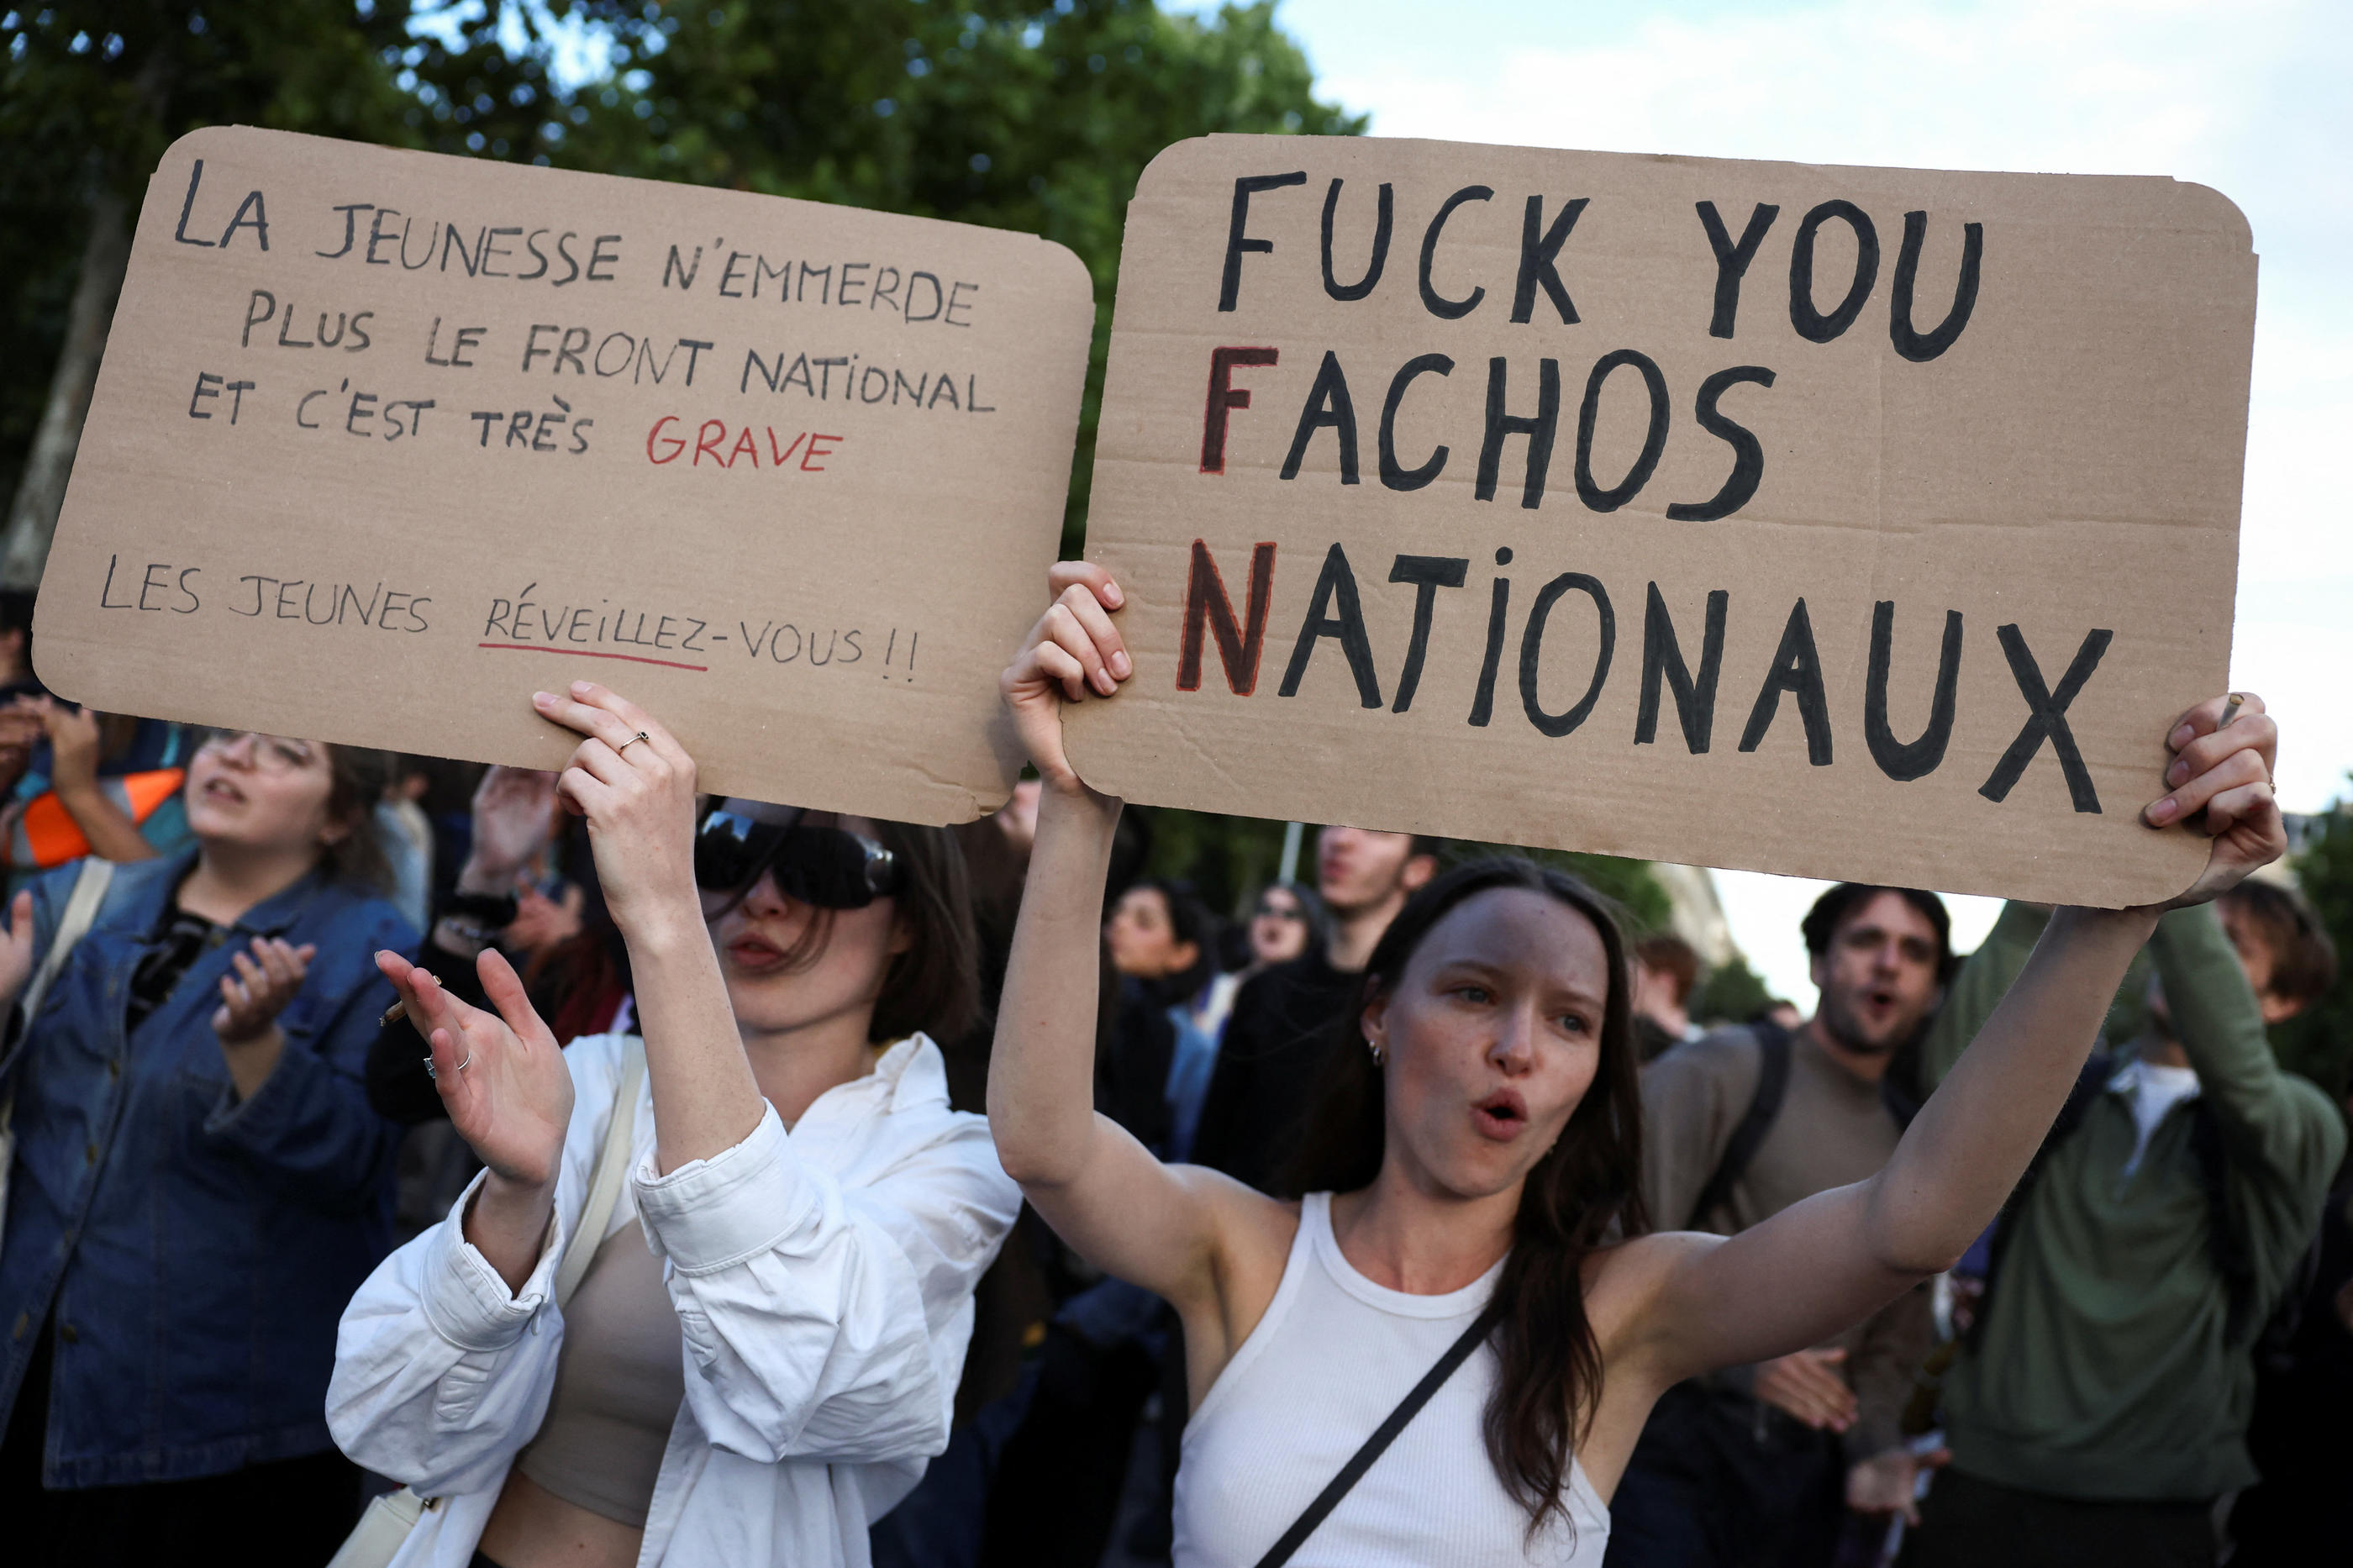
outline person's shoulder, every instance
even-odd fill
[[[1698,1094],[1736,1100],[1753,1093],[1762,1071],[1762,1047],[1757,1030],[1744,1024],[1715,1027],[1695,1039],[1678,1042],[1641,1068],[1641,1084],[1646,1101],[1655,1103]]]
[[[1762,1051],[1758,1032],[1749,1025],[1726,1025],[1715,1027],[1692,1039],[1678,1041],[1651,1063],[1648,1071],[1665,1069],[1674,1073],[1713,1076],[1726,1074],[1755,1074]]]
[[[942,1145],[979,1143],[987,1147],[994,1163],[993,1142],[986,1115],[955,1110],[949,1096],[945,1059],[940,1047],[925,1033],[918,1031],[885,1047],[872,1075],[883,1114],[876,1120],[887,1125],[888,1136],[913,1149]]]
[[[2283,1096],[2294,1109],[2292,1113],[2305,1124],[2311,1135],[2313,1157],[2306,1163],[2316,1174],[2322,1195],[2343,1159],[2347,1142],[2345,1121],[2326,1090],[2300,1074],[2284,1069],[2280,1074]]]

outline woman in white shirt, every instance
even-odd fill
[[[960,858],[945,831],[729,801],[698,810],[692,762],[656,721],[600,686],[535,697],[540,714],[587,735],[558,784],[564,801],[587,819],[603,890],[629,949],[646,1066],[636,1098],[631,1176],[566,1308],[552,1300],[552,1280],[582,1213],[629,1055],[622,1036],[591,1037],[560,1051],[503,959],[485,952],[480,973],[497,1014],[467,1006],[394,954],[378,961],[429,1039],[436,1080],[454,1123],[487,1167],[444,1221],[389,1258],[354,1298],[343,1321],[328,1419],[346,1454],[434,1500],[395,1562],[498,1568],[866,1564],[868,1526],[903,1496],[943,1447],[973,1317],[972,1291],[1018,1211],[980,1118],[950,1110],[935,1035],[954,1037],[976,1009],[974,945]]]
[[[1304,1201],[1282,1203],[1203,1168],[1165,1165],[1090,1106],[1096,965],[1092,938],[1119,804],[1079,780],[1061,749],[1061,705],[1114,693],[1132,668],[1111,618],[1123,595],[1099,566],[1065,562],[1051,575],[1057,596],[1000,683],[1044,787],[1027,890],[1001,1004],[987,1104],[999,1153],[1043,1217],[1091,1262],[1168,1299],[1182,1320],[1193,1408],[1176,1482],[1176,1566],[1600,1564],[1608,1535],[1606,1503],[1656,1397],[1684,1377],[1817,1344],[1957,1259],[2010,1191],[2079,1072],[2110,998],[2160,910],[2060,910],[2022,974],[1878,1174],[1793,1206],[1737,1237],[1641,1233],[1639,1116],[1626,955],[1609,910],[1565,874],[1511,859],[1455,868],[1415,895],[1375,949],[1305,1149]],[[2209,900],[2285,847],[2269,783],[2276,730],[2254,699],[2226,730],[2220,698],[2189,711],[2168,738],[2171,790],[2143,813],[2151,827],[2204,816],[2209,868],[2176,904]],[[1456,1345],[1467,1358],[1327,1514],[1309,1509],[1407,1393]]]

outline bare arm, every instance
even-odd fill
[[[586,735],[557,783],[558,792],[586,816],[599,879],[617,925],[626,940],[656,1111],[656,1163],[662,1175],[733,1148],[752,1134],[765,1113],[765,1104],[744,1047],[693,879],[696,765],[665,728],[644,710],[597,684],[573,683],[566,697],[540,692],[533,700],[541,715]]]
[[[1120,803],[1086,788],[1061,751],[1061,702],[1112,691],[1129,667],[1104,609],[1119,605],[1118,590],[1098,568],[1065,562],[1051,578],[1060,595],[1003,678],[1001,688],[1043,782],[1038,826],[1003,992],[987,1095],[989,1122],[1002,1164],[1056,1232],[1097,1267],[1169,1299],[1183,1310],[1214,1297],[1218,1237],[1228,1213],[1271,1202],[1209,1171],[1164,1165],[1123,1129],[1092,1109],[1103,891]]]
[[[1908,1130],[1885,1167],[1865,1182],[1819,1194],[1723,1243],[1690,1235],[1651,1237],[1626,1249],[1652,1285],[1641,1337],[1655,1376],[1666,1383],[1721,1364],[1761,1359],[1823,1340],[1957,1259],[1998,1212],[2044,1135],[2087,1056],[2114,991],[2163,910],[2157,907],[2128,910],[2059,910],[2014,984]],[[2207,901],[2284,850],[2284,832],[2268,784],[2275,730],[2254,700],[2251,718],[2217,735],[2221,698],[2192,710],[2168,743],[2189,766],[2168,775],[2188,780],[2145,814],[2154,825],[2182,818],[2204,805],[2214,841],[2208,869],[2174,906]]]

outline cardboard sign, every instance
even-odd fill
[[[1391,141],[1223,136],[1179,143],[1152,163],[1130,208],[1092,493],[1089,552],[1120,577],[1136,677],[1117,699],[1072,711],[1072,760],[1094,785],[1145,803],[1578,848],[1691,863],[2119,906],[2172,896],[2203,866],[2202,840],[2140,826],[2179,711],[2225,689],[2257,268],[2244,219],[2216,192],[2171,181],[1821,167]]]
[[[638,700],[676,730],[712,790],[926,823],[969,819],[1002,802],[1020,763],[993,680],[1029,622],[1059,533],[1092,320],[1091,280],[1070,251],[1026,235],[779,198],[406,153],[243,127],[183,137],[153,178],[37,609],[38,670],[57,690],[99,708],[438,754],[553,768],[577,741],[532,712],[529,693],[591,677]]]

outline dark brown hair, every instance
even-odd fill
[[[1801,922],[1801,932],[1811,958],[1825,956],[1840,929],[1883,892],[1896,895],[1929,923],[1936,935],[1938,950],[1936,970],[1938,984],[1948,984],[1958,966],[1951,947],[1949,914],[1938,895],[1916,889],[1868,884],[1838,883],[1820,896]]]
[[[1670,932],[1658,932],[1643,938],[1634,946],[1635,956],[1650,970],[1669,976],[1674,983],[1675,1003],[1680,1007],[1687,1002],[1698,981],[1699,963],[1697,954],[1688,942]]]
[[[1604,898],[1567,873],[1518,858],[1491,858],[1465,863],[1442,873],[1410,898],[1372,953],[1355,1004],[1340,1021],[1293,1175],[1293,1191],[1356,1191],[1375,1180],[1386,1154],[1385,1078],[1359,1040],[1363,1010],[1396,985],[1421,941],[1454,908],[1490,889],[1525,889],[1546,896],[1588,919],[1602,940],[1609,973],[1598,1072],[1556,1142],[1532,1168],[1522,1189],[1512,1248],[1494,1290],[1506,1306],[1492,1337],[1500,1367],[1484,1415],[1485,1446],[1497,1477],[1529,1514],[1532,1533],[1562,1502],[1576,1447],[1587,1436],[1600,1396],[1602,1357],[1583,1302],[1581,1267],[1594,1249],[1648,1229],[1640,1187],[1641,1122],[1628,968],[1616,910]]]
[[[2287,889],[2268,881],[2248,879],[2220,896],[2217,904],[2235,910],[2263,940],[2274,957],[2268,987],[2274,996],[2301,1008],[2318,999],[2337,983],[2337,957],[2334,942],[2305,900]]]
[[[348,830],[338,841],[323,846],[319,868],[327,878],[385,893],[395,879],[374,820],[375,810],[393,775],[388,754],[377,750],[317,742],[324,752],[331,771],[332,785],[326,809],[329,821]]]
[[[921,1030],[937,1042],[952,1042],[970,1028],[978,1016],[977,946],[964,855],[955,837],[945,828],[875,820],[875,837],[895,857],[903,880],[896,900],[898,918],[907,922],[911,939],[906,950],[892,957],[868,1031],[871,1043],[887,1043]]]

